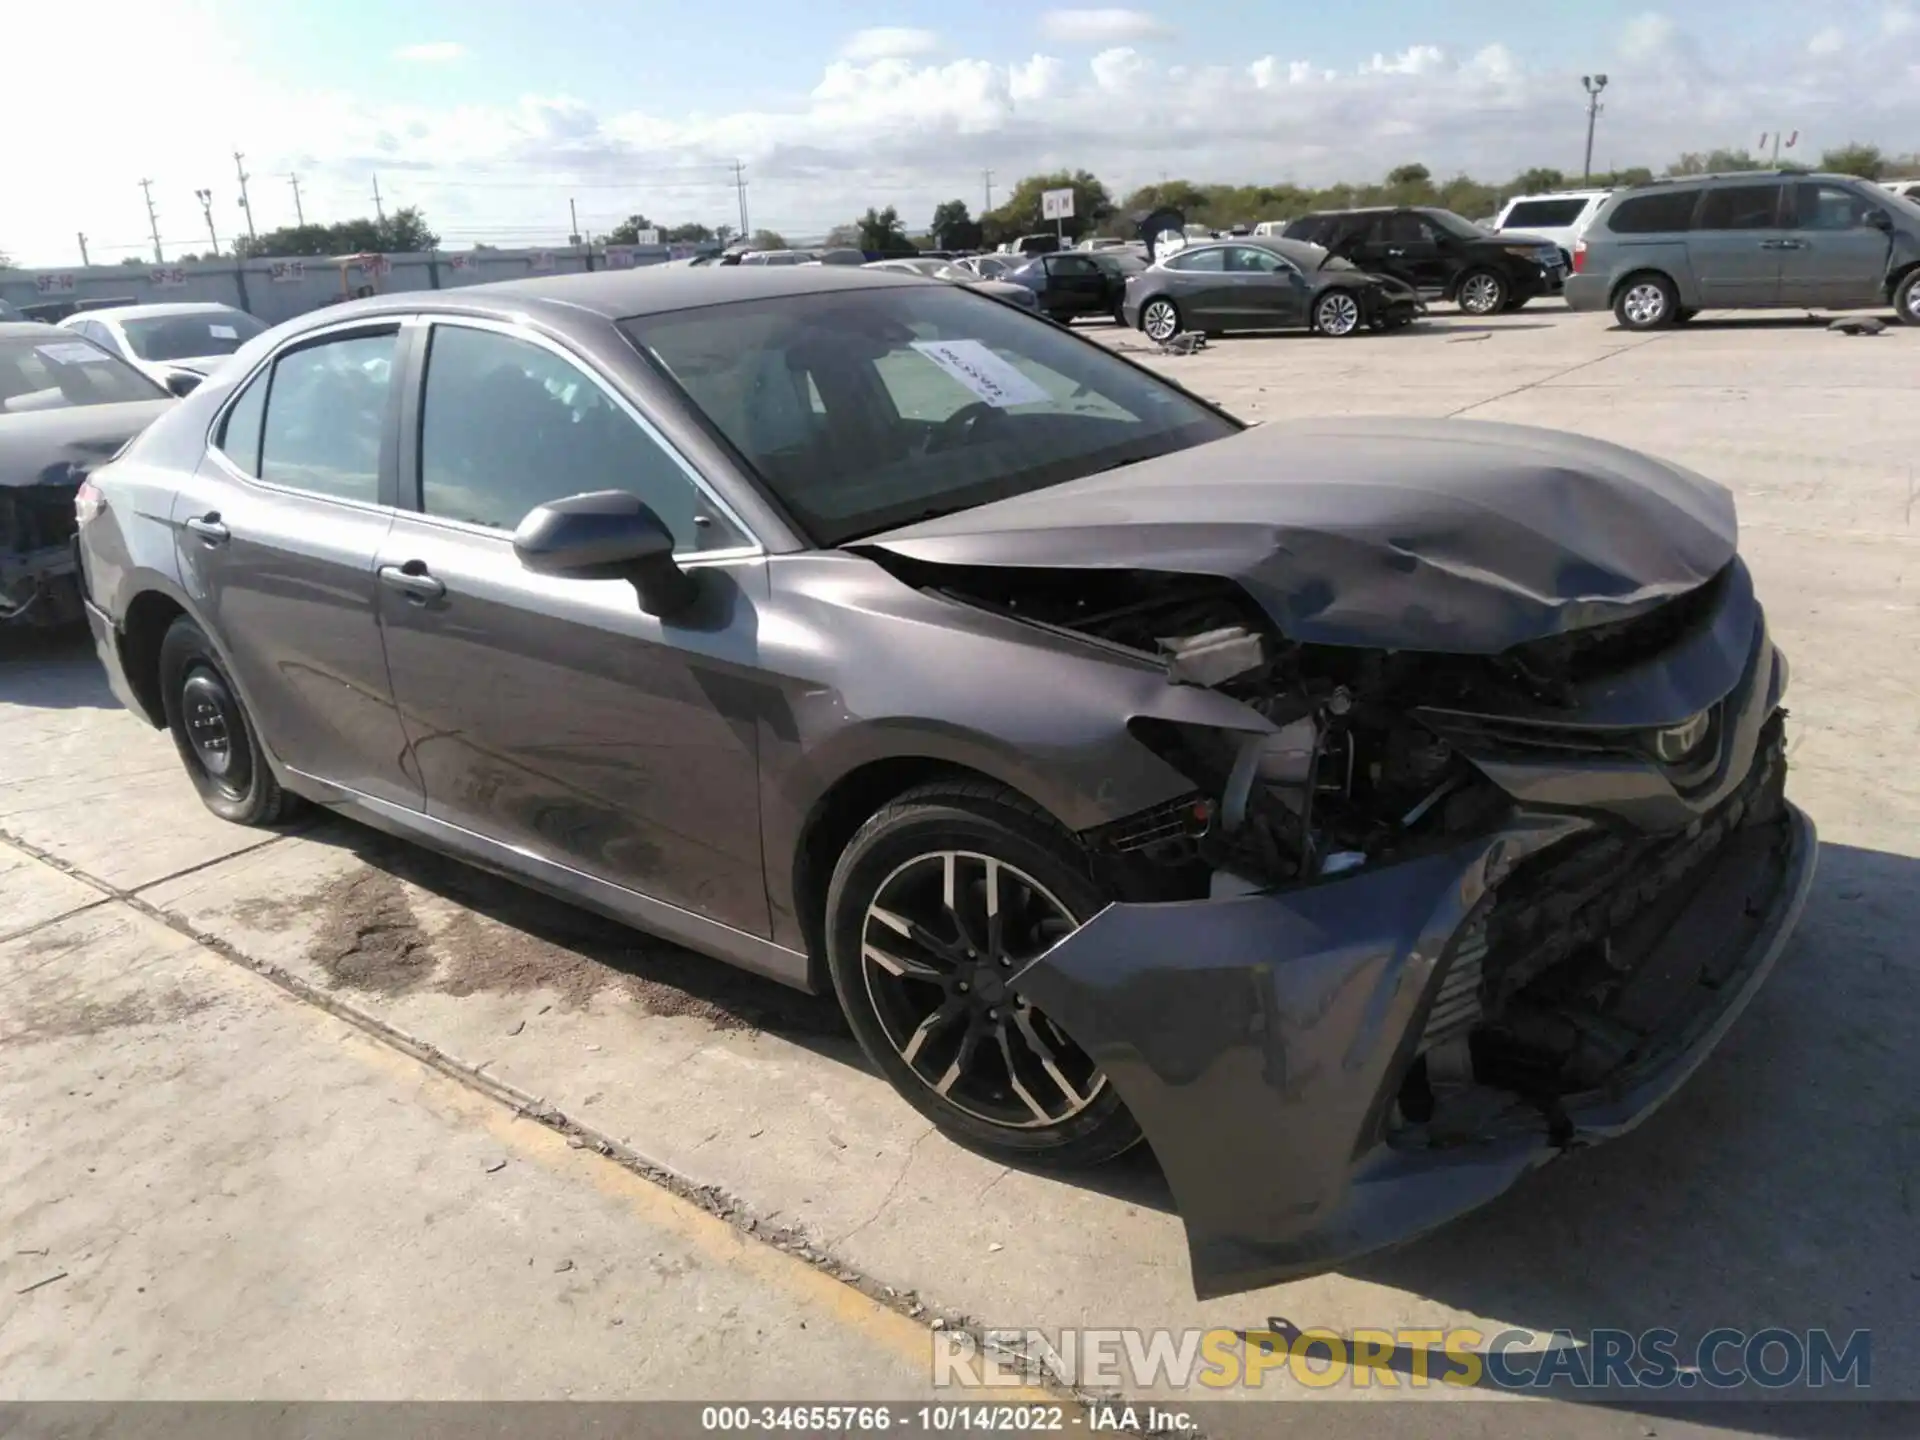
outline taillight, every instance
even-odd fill
[[[82,482],[75,492],[75,510],[77,523],[83,527],[92,521],[105,506],[104,495],[88,478]]]
[[[1585,239],[1578,239],[1574,245],[1571,257],[1571,269],[1574,274],[1583,273],[1587,247]]]

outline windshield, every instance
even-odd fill
[[[0,338],[0,412],[13,413],[166,398],[166,392],[131,367],[85,339],[54,331],[51,338],[27,337]]]
[[[627,320],[624,330],[674,381],[816,543],[827,547],[927,516],[955,511],[1222,438],[1238,427],[1182,393],[1087,341],[958,287],[878,287],[707,307]]]
[[[1437,226],[1460,239],[1482,239],[1488,237],[1492,232],[1467,220],[1453,212],[1441,209],[1434,209],[1419,212]]]
[[[264,332],[267,327],[252,316],[237,310],[141,318],[128,318],[119,322],[133,353],[143,360],[162,361],[231,354],[248,340]]]

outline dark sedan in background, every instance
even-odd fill
[[[1041,311],[1061,323],[1088,316],[1118,319],[1128,276],[1118,260],[1103,260],[1088,252],[1062,250],[1035,257],[1000,278],[1034,291]]]
[[[1454,302],[1467,314],[1481,316],[1519,309],[1532,299],[1561,293],[1567,276],[1566,258],[1556,243],[1539,236],[1493,233],[1444,208],[1419,206],[1314,212],[1287,223],[1285,237],[1319,245],[1374,273],[1394,276],[1426,298]]]
[[[0,627],[76,624],[83,618],[72,546],[77,488],[90,470],[108,459],[173,402],[166,390],[88,340],[54,327],[31,322],[0,323]]]
[[[1275,238],[1245,237],[1227,241],[1203,242],[1179,249],[1126,281],[1122,321],[1164,344],[1183,331],[1222,332],[1305,328],[1336,338],[1370,329],[1395,329],[1411,323],[1422,309],[1414,290],[1391,277],[1370,274],[1315,245]]]
[[[301,796],[450,851],[787,984],[834,992],[875,1068],[943,1131],[1004,1161],[1088,1165],[1148,1141],[1183,1217],[1202,1295],[1258,1286],[1411,1235],[1491,1199],[1539,1163],[1630,1128],[1700,1064],[1763,979],[1801,908],[1815,861],[1812,826],[1783,798],[1785,669],[1739,554],[1732,496],[1682,468],[1582,436],[1472,422],[1364,420],[1249,428],[1110,349],[954,286],[846,267],[652,268],[375,297],[297,319],[251,343],[84,486],[80,510],[89,622],[116,695],[173,738],[189,779],[215,814],[263,825]]]

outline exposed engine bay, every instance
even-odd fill
[[[1229,731],[1136,716],[1129,728],[1140,741],[1194,783],[1193,793],[1082,837],[1116,899],[1151,902],[1289,889],[1438,851],[1500,828],[1516,804],[1479,764],[1519,744],[1567,761],[1609,757],[1662,765],[1676,778],[1709,749],[1710,716],[1685,729],[1673,754],[1640,733],[1577,726],[1524,728],[1519,740],[1504,716],[1549,714],[1572,703],[1577,685],[1666,651],[1710,621],[1725,586],[1725,574],[1639,618],[1569,632],[1492,655],[1455,656],[1288,643],[1240,587],[1227,580],[1123,571],[969,570],[921,579],[946,596],[1156,661],[1171,684],[1204,686],[1237,699],[1271,723],[1273,731]],[[1643,960],[1732,836],[1778,831],[1785,757],[1778,712],[1768,722],[1745,782],[1710,814],[1672,833],[1642,833],[1620,824],[1570,820],[1568,836],[1518,867],[1455,940],[1393,1111],[1393,1124],[1427,1144],[1462,1141],[1517,1101],[1553,1117],[1560,1097],[1591,1089],[1633,1064],[1709,982],[1694,975],[1649,974]]]

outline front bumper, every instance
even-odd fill
[[[1803,813],[1777,799],[1770,819],[1737,829],[1687,881],[1688,898],[1635,966],[1685,1016],[1646,1037],[1636,1055],[1601,1086],[1545,1106],[1520,1100],[1482,1115],[1471,1132],[1438,1140],[1397,1120],[1396,1096],[1433,1007],[1455,945],[1485,901],[1525,858],[1595,828],[1591,820],[1533,814],[1449,852],[1285,893],[1167,904],[1113,904],[1020,976],[1021,991],[1085,1047],[1129,1106],[1161,1164],[1187,1229],[1195,1293],[1205,1299],[1282,1281],[1421,1234],[1489,1201],[1547,1160],[1632,1129],[1681,1085],[1726,1032],[1778,958],[1803,906],[1815,867],[1815,831]]]

